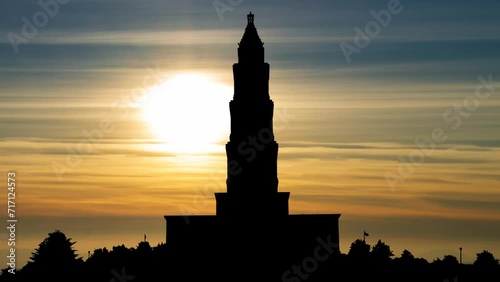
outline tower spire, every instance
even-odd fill
[[[251,11],[250,12],[247,16],[248,24],[253,23],[254,21],[254,16]]]
[[[241,40],[239,44],[238,53],[238,63],[251,63],[253,62],[258,63],[264,63],[264,50],[263,43],[260,38],[258,34],[257,30],[254,24],[254,15],[250,12],[247,16],[247,25],[245,31]]]
[[[226,181],[227,193],[216,193],[217,207],[217,215],[225,216],[230,215],[259,214],[268,216],[288,214],[288,192],[278,192],[277,162],[278,152],[278,145],[274,138],[273,123],[274,104],[269,95],[269,79],[270,65],[264,61],[264,48],[254,24],[254,15],[250,12],[247,16],[247,26],[238,47],[238,63],[233,64],[234,90],[233,100],[229,103],[231,118],[231,130],[230,139],[226,146],[228,176]]]

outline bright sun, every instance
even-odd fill
[[[229,102],[231,98],[232,88],[224,84],[216,82],[207,75],[192,73],[186,73],[177,75],[150,90],[142,104],[143,116],[156,136],[164,144],[163,149],[177,153],[200,153],[212,151],[215,145],[228,138],[230,121],[229,108]]]

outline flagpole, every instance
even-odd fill
[[[366,233],[364,229],[363,236],[363,242],[365,242],[365,235]]]

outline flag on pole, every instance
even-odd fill
[[[365,230],[364,232],[364,236],[369,236],[369,235]]]

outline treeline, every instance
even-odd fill
[[[189,281],[185,277],[198,277],[202,281],[211,281],[207,275],[194,267],[189,274],[185,276],[173,267],[176,258],[171,256],[167,245],[162,243],[153,247],[146,241],[140,242],[136,247],[128,248],[123,245],[113,247],[109,250],[105,248],[96,249],[87,260],[83,260],[72,247],[76,243],[60,231],[56,230],[48,235],[33,252],[29,262],[21,269],[16,269],[13,275],[9,267],[1,270],[0,281],[104,281],[108,282],[143,281]],[[396,257],[388,245],[380,240],[372,246],[362,240],[356,240],[351,245],[348,254],[336,254],[323,261],[316,261],[305,259],[291,264],[279,281],[290,282],[313,281],[398,281],[433,282],[500,281],[500,267],[499,260],[486,250],[477,253],[475,261],[471,264],[461,264],[454,255],[445,255],[442,259],[438,258],[430,262],[422,258],[415,258],[409,250],[404,250],[400,256]],[[253,263],[247,267],[249,272],[259,266],[259,258],[252,259]],[[245,281],[245,274],[242,273],[241,279],[231,280],[235,282]],[[207,260],[205,268],[214,262]],[[261,281],[271,281],[263,277]]]

